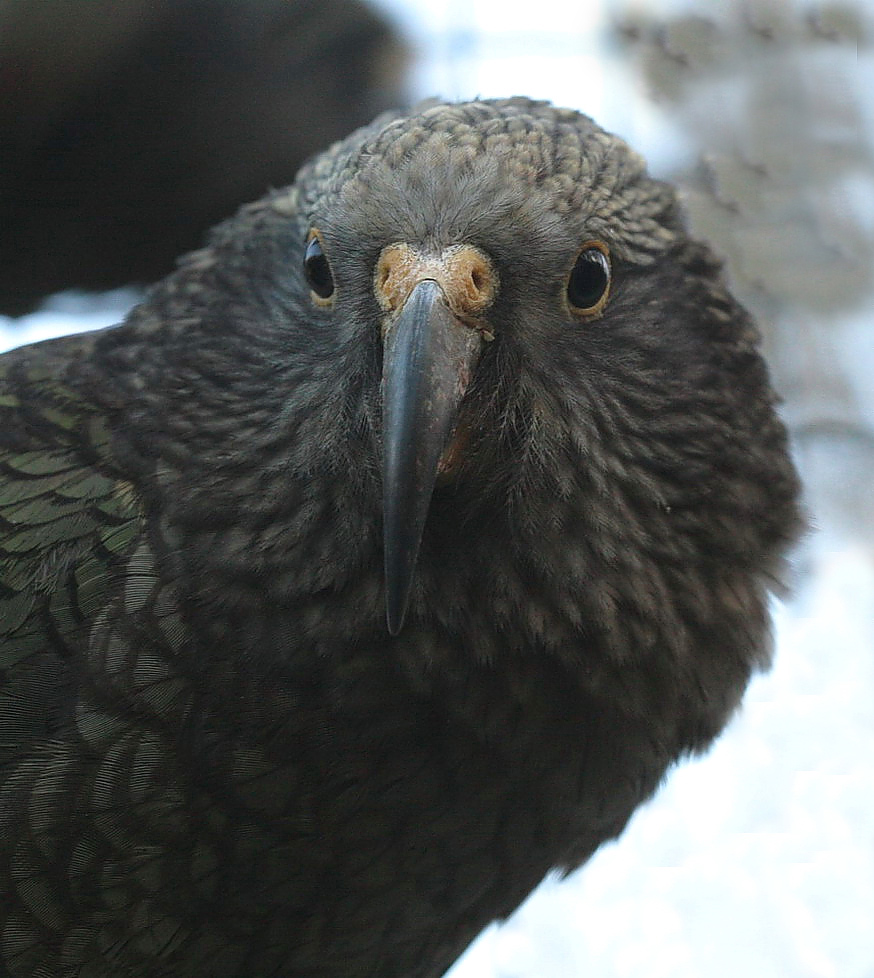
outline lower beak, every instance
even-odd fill
[[[463,324],[452,314],[441,286],[433,279],[422,280],[413,288],[395,320],[389,325],[384,344],[382,387],[383,411],[383,504],[387,626],[391,635],[397,635],[403,626],[423,530],[440,461],[455,426],[457,410],[480,355],[482,340],[480,332]]]

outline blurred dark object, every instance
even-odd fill
[[[302,160],[401,99],[405,51],[389,24],[365,4],[351,0],[21,0],[0,7],[0,312],[16,315],[28,311],[45,295],[72,287],[93,290],[153,281],[171,269],[178,254],[197,246],[205,229],[272,185],[289,184]]]

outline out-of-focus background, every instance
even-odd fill
[[[216,207],[259,184],[291,182],[294,162],[390,102],[433,95],[461,98],[527,94],[579,108],[644,152],[654,172],[681,185],[693,227],[725,257],[736,291],[757,314],[805,483],[813,530],[795,556],[791,597],[774,605],[777,651],[774,669],[754,682],[740,714],[709,756],[678,767],[656,799],[636,816],[625,835],[567,881],[548,880],[508,923],[488,930],[450,972],[456,978],[874,978],[874,57],[874,11],[869,0],[740,0],[720,5],[701,0],[540,0],[532,5],[495,0],[373,0],[406,41],[407,51],[357,4],[295,0],[189,0],[176,4],[193,17],[141,44],[142,16],[172,18],[167,0],[78,1],[80,9],[103,6],[102,44],[87,48],[88,32],[54,31],[46,12],[72,11],[71,0],[0,0],[0,96],[16,96],[0,142],[0,304],[14,313],[32,309],[40,283],[61,283],[80,266],[54,257],[55,244],[82,249],[114,221],[145,230],[100,258],[104,265],[76,273],[87,286],[114,263],[110,284],[149,279],[149,235],[171,218],[146,221],[116,184],[99,218],[53,170],[60,158],[80,159],[86,177],[98,156],[110,174],[147,181],[136,205],[173,180],[183,188],[166,213],[203,196],[193,221],[219,218]],[[135,287],[97,297],[69,291],[14,319],[0,319],[0,344],[8,346],[117,321],[138,295]],[[156,115],[148,144],[138,145],[130,122],[150,106],[124,94],[161,49],[166,61],[158,75],[191,95],[170,122]],[[222,44],[167,56],[165,39],[212,29],[225,23]],[[246,146],[251,165],[229,180],[229,146]],[[37,222],[10,207],[41,186]],[[199,119],[197,153],[163,144],[190,131]],[[93,95],[98,65],[110,74],[112,97]],[[284,113],[294,138],[267,152]],[[109,124],[110,141],[88,149],[88,131]],[[212,137],[226,110],[245,131],[221,126],[226,143]],[[43,8],[43,20],[21,17],[28,6]],[[193,233],[181,224],[170,246]],[[63,94],[63,104],[51,102],[52,84]],[[163,170],[149,157],[158,145]]]

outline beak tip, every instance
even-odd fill
[[[393,638],[398,636],[403,626],[403,617],[398,621],[393,620],[390,614],[387,614],[387,628],[389,635]]]
[[[400,633],[403,628],[406,616],[407,606],[407,600],[406,596],[394,595],[388,594],[386,600],[386,623],[388,632],[391,637],[395,637]]]
[[[413,567],[409,568],[407,573],[398,572],[396,568],[386,567],[385,620],[389,635],[393,638],[400,634],[407,616],[407,607],[409,603],[410,578],[412,577]]]

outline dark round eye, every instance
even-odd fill
[[[568,279],[566,292],[571,311],[576,314],[590,316],[599,314],[606,304],[611,282],[611,264],[606,246],[599,242],[593,242],[584,246],[578,256]]]
[[[310,287],[317,298],[323,300],[327,300],[331,298],[335,290],[334,281],[329,262],[323,250],[322,244],[317,232],[312,231],[306,246],[304,258],[304,273]]]

